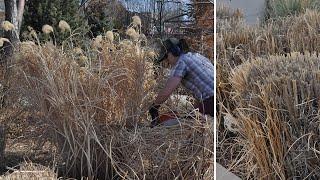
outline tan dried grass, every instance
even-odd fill
[[[208,124],[204,124],[199,121],[199,119],[181,119],[180,124],[172,127],[157,127],[153,129],[147,128],[141,128],[129,134],[125,133],[121,133],[121,151],[125,157],[125,163],[121,165],[123,173],[127,175],[126,178],[133,177],[140,180],[142,176],[147,179],[171,179],[175,178],[190,179],[203,179],[205,173],[213,163],[213,133],[212,129],[213,125],[208,118]],[[213,171],[208,173],[210,177],[213,177]]]
[[[22,163],[19,169],[11,169],[14,170],[12,173],[6,173],[5,175],[1,176],[0,177],[1,180],[19,180],[23,179],[38,180],[46,179],[47,180],[57,180],[58,178],[57,173],[56,173],[51,169],[38,164],[30,163]]]
[[[239,19],[243,18],[243,12],[239,9],[233,9],[228,6],[224,5],[218,5],[216,11],[216,18],[220,20],[223,19]]]
[[[308,10],[303,14],[267,22],[265,25],[251,27],[244,24],[241,20],[231,19],[218,22],[217,53],[217,82],[218,116],[219,140],[217,153],[218,161],[227,166],[243,178],[272,179],[276,178],[283,179],[298,177],[318,178],[317,168],[319,168],[317,154],[319,148],[316,142],[318,130],[315,129],[318,121],[317,108],[318,94],[315,89],[318,89],[318,64],[316,55],[309,56],[310,52],[317,54],[319,50],[319,33],[317,29],[320,17],[319,12]],[[223,124],[223,118],[226,114],[230,114],[238,120],[240,132],[233,134],[226,130]],[[269,57],[271,55],[284,55],[289,57],[277,56]],[[262,60],[255,60],[261,57],[267,58]],[[307,56],[299,55],[302,53]]]
[[[167,131],[163,128],[149,129],[147,110],[155,94],[155,85],[154,68],[152,62],[153,55],[148,47],[142,46],[140,40],[115,40],[112,43],[108,37],[99,36],[99,46],[90,47],[95,39],[82,46],[68,42],[64,42],[62,47],[56,46],[49,42],[43,44],[21,43],[20,51],[17,53],[15,70],[22,73],[17,74],[24,91],[28,96],[33,109],[41,114],[44,121],[53,128],[47,131],[52,134],[53,139],[66,165],[66,173],[70,176],[80,175],[91,178],[113,178],[117,176],[123,178],[138,179],[162,177],[183,177],[187,179],[196,176],[200,178],[209,169],[213,152],[213,146],[209,143],[212,139],[213,133],[212,125],[206,123],[200,124],[186,124],[175,128],[171,131]],[[74,54],[74,47],[83,47],[81,55],[86,57],[85,63],[79,63],[79,54]],[[137,154],[144,152],[140,162],[132,161],[132,154]],[[179,162],[176,157],[190,157]],[[165,172],[169,174],[155,173],[156,165],[159,172]],[[189,138],[200,141],[189,142]],[[193,121],[199,121],[199,116]],[[146,162],[153,162],[151,166]],[[169,154],[163,154],[167,150]],[[71,41],[69,37],[66,41]]]
[[[229,76],[232,69],[244,62],[249,61],[257,57],[265,57],[269,55],[286,54],[294,52],[319,52],[320,43],[317,28],[319,25],[320,13],[312,10],[307,10],[304,14],[282,18],[272,21],[268,21],[265,25],[259,26],[249,26],[244,23],[243,20],[233,18],[226,20],[221,20],[217,22],[218,31],[217,44],[217,73],[218,91],[217,96],[220,103],[220,109],[223,109],[223,106],[232,108],[231,98],[229,94],[230,90]]]
[[[319,88],[319,75],[320,71],[318,57],[315,55],[296,55],[291,57],[277,56],[273,56],[267,59],[259,59],[249,63],[245,63],[237,68],[232,77],[231,81],[234,94],[234,98],[237,103],[233,114],[235,115],[240,127],[240,135],[238,139],[242,144],[244,158],[240,161],[245,164],[247,177],[252,177],[266,179],[274,178],[285,179],[296,177],[304,178],[302,177],[319,178],[318,170],[320,162],[318,156],[320,147],[318,143],[319,140],[317,134],[319,134],[318,106],[320,95],[317,89]]]

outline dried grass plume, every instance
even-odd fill
[[[45,24],[42,28],[43,33],[48,34],[52,32],[53,32],[53,30],[52,26],[46,24],[46,26]]]
[[[148,51],[147,52],[147,56],[151,58],[156,58],[157,56],[156,52],[152,50]]]
[[[6,31],[10,31],[14,29],[14,26],[11,22],[7,21],[3,21],[1,25],[2,28]]]
[[[71,31],[70,25],[65,21],[64,20],[60,20],[58,27],[60,28],[62,32],[69,31]]]
[[[80,65],[78,66],[84,67],[88,60],[88,57],[84,55],[81,55],[78,60],[77,63]]]
[[[132,38],[133,40],[137,40],[139,37],[139,32],[138,34],[134,28],[128,28],[126,32],[126,34]]]
[[[106,38],[111,42],[113,42],[114,38],[114,35],[112,31],[107,31],[106,34]]]
[[[3,47],[4,42],[10,42],[9,39],[5,38],[0,38],[0,47]]]
[[[32,30],[31,29],[30,34],[33,38],[37,39],[37,34],[35,30]]]
[[[83,50],[79,47],[77,47],[73,49],[73,52],[78,55],[81,54],[83,54]]]
[[[94,37],[93,46],[93,47],[98,48],[102,47],[101,46],[101,44],[103,40],[102,35],[98,35],[95,39]]]
[[[141,20],[139,16],[134,16],[132,17],[133,23],[133,25],[140,26],[141,26]]]

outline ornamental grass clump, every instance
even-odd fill
[[[113,56],[105,56],[101,52],[108,54],[110,53],[108,46],[93,55],[87,54],[86,65],[79,65],[73,55],[67,50],[63,50],[50,43],[47,43],[40,46],[24,46],[19,57],[22,70],[26,77],[25,91],[29,91],[32,101],[36,109],[44,114],[47,120],[58,133],[56,141],[58,147],[69,162],[66,162],[71,172],[80,169],[84,171],[79,173],[91,177],[99,173],[95,171],[100,163],[109,164],[111,169],[107,172],[111,177],[113,165],[109,160],[117,158],[111,157],[107,142],[100,142],[102,136],[106,136],[109,132],[113,136],[109,129],[116,132],[122,128],[126,128],[136,126],[138,122],[142,123],[145,116],[144,109],[148,100],[152,98],[151,94],[144,90],[141,84],[148,83],[144,73],[148,67],[146,62],[147,57],[137,57],[132,50],[130,56],[132,63],[126,61],[125,56],[113,51]],[[99,153],[106,154],[104,159],[98,158]],[[97,127],[105,127],[104,131],[99,133],[95,132],[103,130]],[[84,158],[85,162],[79,161]],[[85,171],[82,167],[86,167]],[[80,172],[73,172],[76,174]]]
[[[317,28],[319,25],[320,12],[307,9],[305,13],[296,16],[292,16],[271,21],[270,21],[262,26],[247,26],[242,19],[232,19],[219,21],[217,26],[218,38],[217,45],[219,58],[223,58],[227,60],[227,62],[234,67],[246,60],[257,57],[265,56],[271,54],[284,54],[292,52],[303,52],[307,51],[314,52],[319,52],[319,40]]]
[[[218,93],[217,97],[220,105],[232,108],[233,104],[232,99],[230,96],[230,84],[228,79],[233,68],[247,61],[251,61],[257,57],[266,57],[269,55],[285,55],[292,52],[307,52],[316,53],[320,52],[320,42],[318,28],[320,25],[318,19],[320,19],[320,13],[317,11],[307,9],[305,13],[294,16],[291,16],[270,21],[261,26],[247,26],[242,19],[236,18],[238,19],[221,20],[217,22],[218,31],[217,42],[217,57],[218,61],[217,65]],[[221,110],[225,112],[224,107],[220,107]]]
[[[217,21],[217,98],[218,110],[217,114],[218,134],[217,158],[218,162],[229,168],[242,178],[265,179],[302,177],[319,178],[314,163],[319,163],[317,158],[314,158],[319,148],[314,145],[311,150],[311,141],[305,143],[305,138],[311,139],[316,137],[309,135],[317,131],[311,126],[316,120],[317,103],[312,98],[317,99],[317,94],[312,94],[310,88],[317,89],[317,63],[315,55],[311,56],[307,54],[318,54],[320,50],[319,31],[318,31],[320,15],[318,11],[307,9],[301,14],[270,20],[259,26],[248,26],[240,19],[223,19]],[[294,96],[297,103],[291,104],[293,91],[298,94]],[[257,60],[257,58],[264,58],[267,60]],[[254,157],[246,152],[254,153]],[[312,115],[310,108],[315,110]],[[308,102],[308,96],[313,104]],[[292,123],[296,118],[298,123]],[[306,160],[310,153],[310,160]],[[308,148],[301,147],[310,145]],[[246,159],[241,162],[240,158]],[[236,75],[232,74],[236,70]],[[292,114],[297,115],[292,118]],[[301,154],[296,153],[301,150]],[[288,56],[287,58],[281,56]]]
[[[57,46],[50,42],[34,44],[25,42],[20,44],[20,52],[16,54],[17,66],[24,92],[28,95],[34,111],[40,112],[41,118],[53,128],[47,131],[52,134],[53,140],[63,160],[65,176],[77,178],[86,177],[104,179],[120,178],[129,179],[155,179],[165,177],[170,178],[203,177],[206,173],[212,176],[208,170],[213,161],[213,146],[210,142],[213,136],[212,121],[204,122],[200,116],[196,115],[191,119],[183,118],[178,126],[172,128],[160,127],[153,129],[149,128],[150,122],[147,111],[155,95],[156,82],[153,62],[154,54],[151,48],[142,44],[139,39],[110,39],[110,33],[105,36],[100,35],[85,44],[74,44],[74,42],[64,42],[61,46]],[[65,41],[72,41],[68,37]],[[71,33],[72,37],[78,36]]]
[[[304,54],[295,53],[291,56],[272,56],[266,59],[259,59],[244,63],[234,70],[231,79],[233,97],[236,102],[232,116],[236,119],[238,126],[238,135],[237,140],[242,148],[238,161],[238,167],[242,166],[247,178],[264,179],[282,179],[303,178],[308,177],[312,179],[318,179],[320,175],[317,170],[320,164],[319,153],[320,146],[319,141],[319,112],[320,94],[318,90],[320,82],[320,69],[319,58],[314,54]]]
[[[242,10],[238,9],[233,9],[228,6],[224,5],[218,5],[216,12],[216,18],[220,20],[223,19],[242,19],[244,16]]]

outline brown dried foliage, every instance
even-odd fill
[[[307,10],[305,14],[289,17],[268,22],[262,26],[248,26],[239,18],[226,19],[218,21],[217,54],[217,80],[218,84],[217,89],[218,108],[219,142],[217,152],[218,161],[230,168],[239,175],[244,178],[272,179],[276,178],[283,179],[298,177],[320,178],[317,172],[319,161],[317,156],[319,147],[317,134],[318,118],[318,93],[316,92],[319,69],[316,55],[307,55],[311,52],[317,54],[319,51],[318,22],[320,15],[317,11]],[[231,133],[224,126],[225,121],[223,117],[227,114],[231,115],[236,121],[238,125],[238,131]],[[255,60],[260,57],[265,58]],[[301,53],[305,55],[296,55]],[[270,55],[278,55],[270,57]]]
[[[51,136],[66,166],[67,175],[77,177],[76,175],[86,176],[90,178],[112,178],[116,176],[133,179],[178,178],[186,178],[195,177],[202,179],[205,173],[211,178],[214,174],[208,170],[213,161],[213,148],[211,142],[213,135],[212,120],[200,123],[201,116],[197,116],[192,119],[181,119],[181,124],[171,128],[159,127],[152,129],[148,128],[149,123],[147,115],[147,110],[154,95],[155,81],[153,64],[149,52],[153,50],[140,44],[142,40],[116,40],[112,43],[104,36],[87,43],[93,46],[83,45],[88,48],[74,54],[76,45],[71,42],[65,43],[63,47],[55,46],[49,42],[38,45],[31,43],[21,43],[19,51],[16,55],[16,61],[15,72],[23,72],[17,74],[17,78],[21,81],[21,85],[30,102],[31,106],[51,128],[47,130]]]

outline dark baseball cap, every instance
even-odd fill
[[[176,38],[169,38],[163,41],[161,41],[160,45],[160,49],[159,56],[157,60],[157,62],[160,62],[164,60],[167,56],[167,54],[173,46],[178,46],[179,42],[180,41]]]

